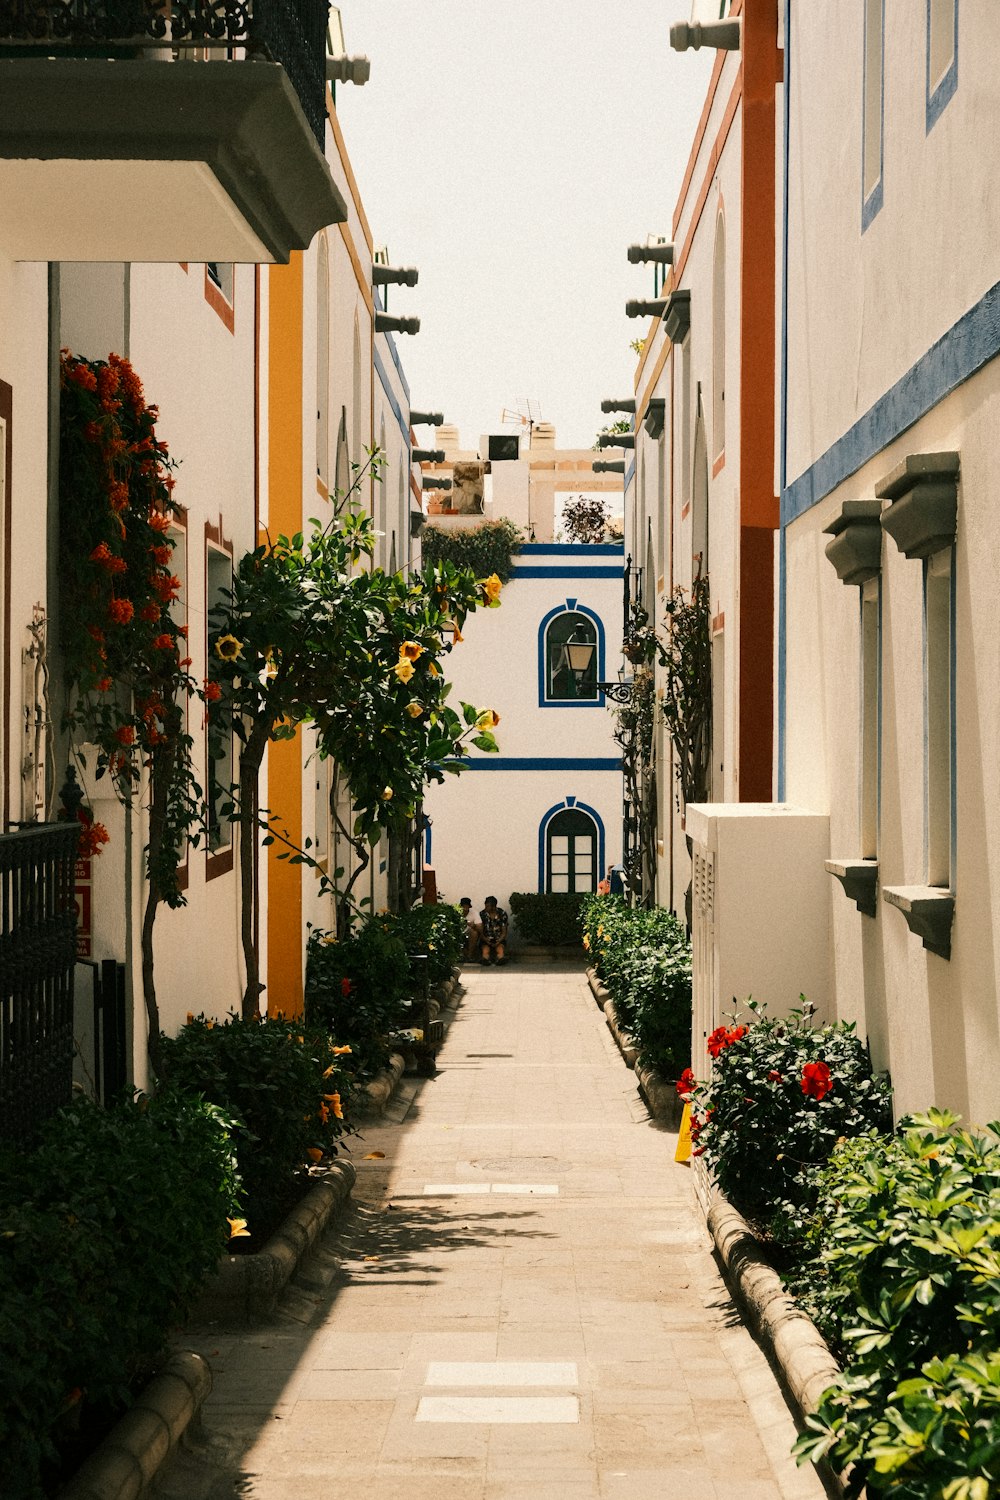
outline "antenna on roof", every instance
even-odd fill
[[[500,422],[502,426],[517,426],[528,431],[529,437],[535,426],[542,422],[542,418],[540,402],[533,398],[522,397],[517,399],[515,408],[505,407],[501,413]]]

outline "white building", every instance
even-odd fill
[[[870,1038],[875,1063],[891,1069],[898,1113],[938,1104],[982,1122],[998,1114],[1000,1062],[997,745],[1000,740],[1000,655],[995,589],[1000,558],[993,491],[1000,423],[1000,210],[991,130],[998,108],[995,12],[983,3],[836,0],[832,6],[792,5],[785,34],[788,76],[784,447],[782,452],[779,796],[829,816],[829,957],[834,1008]]]
[[[449,902],[469,894],[477,911],[489,893],[508,909],[511,892],[577,892],[594,890],[609,864],[621,858],[622,786],[620,752],[614,740],[610,705],[598,684],[615,678],[621,661],[623,544],[571,544],[548,541],[525,543],[518,553],[498,611],[481,611],[467,620],[462,643],[455,646],[449,660],[453,704],[461,700],[499,712],[499,755],[472,751],[462,774],[430,789],[424,807],[431,820],[424,857],[435,872],[438,888]],[[493,461],[493,518],[528,519],[528,462],[521,463],[522,483],[518,487],[509,464]],[[575,676],[567,661],[566,642],[592,645],[593,651],[587,671]],[[548,460],[550,476],[581,467],[576,451],[564,456],[553,444]],[[502,470],[505,501],[500,509],[498,479]],[[447,525],[452,517],[437,515],[432,523]],[[472,523],[470,516],[455,517],[459,525]]]

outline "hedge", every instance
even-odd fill
[[[581,894],[535,893],[511,893],[510,904],[518,933],[524,942],[546,946],[574,946],[579,943],[581,906],[586,897]]]

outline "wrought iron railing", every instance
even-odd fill
[[[312,129],[322,146],[325,129],[327,0],[0,0],[0,52],[15,45],[53,53],[107,52],[119,56],[168,47],[225,49],[242,57],[264,56],[284,67]]]
[[[0,1138],[20,1140],[28,1138],[40,1122],[71,1098],[73,1062],[73,982],[76,956],[74,878],[78,824],[29,826],[0,837]]]

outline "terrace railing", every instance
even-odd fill
[[[193,56],[192,49],[218,50],[233,61],[263,57],[283,66],[312,129],[322,148],[325,129],[327,0],[0,0],[0,54],[11,55],[12,47],[54,55],[130,56],[147,50],[184,48],[183,56]]]
[[[41,1122],[71,1098],[73,1071],[73,987],[76,956],[74,878],[78,825],[69,823],[27,826],[0,836],[0,1137],[9,1140],[27,1140]]]

